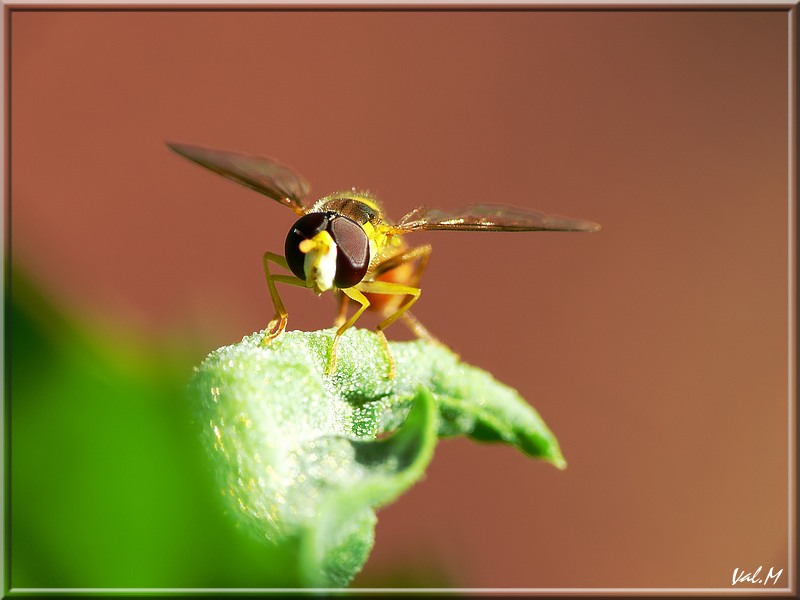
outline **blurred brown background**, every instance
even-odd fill
[[[453,585],[479,587],[729,587],[733,568],[788,568],[787,330],[788,326],[787,13],[779,11],[530,11],[503,12],[335,12],[317,11],[171,12],[13,12],[11,23],[11,249],[14,262],[30,271],[59,302],[76,312],[153,335],[189,337],[205,352],[262,328],[272,313],[259,259],[266,249],[280,250],[294,214],[267,199],[190,164],[166,151],[165,139],[276,156],[310,179],[316,196],[357,185],[377,193],[395,218],[422,203],[449,208],[476,202],[510,203],[601,222],[604,230],[595,234],[497,234],[432,232],[415,238],[435,246],[415,315],[463,356],[519,390],[556,431],[570,465],[563,473],[505,448],[457,440],[440,443],[426,479],[379,515],[376,548],[355,585],[369,585],[384,570],[400,567],[445,573]],[[328,327],[334,315],[333,301],[285,288],[290,329]],[[408,337],[400,325],[389,336]]]

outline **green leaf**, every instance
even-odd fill
[[[436,438],[436,408],[432,395],[420,387],[403,426],[389,438],[375,441],[347,440],[354,461],[349,464],[350,485],[331,490],[320,508],[320,520],[307,526],[302,546],[302,566],[306,578],[313,586],[324,587],[331,582],[344,584],[349,581],[365,562],[372,545],[375,516],[372,508],[387,503],[413,484],[423,473],[432,456]]]
[[[389,343],[396,367],[396,377],[388,378],[389,362],[378,335],[366,330],[351,329],[340,339],[335,372],[329,377],[324,374],[335,329],[312,332],[287,332],[266,346],[261,332],[244,338],[241,343],[217,349],[197,368],[192,381],[193,394],[199,401],[202,428],[222,490],[249,531],[272,543],[298,542],[301,560],[300,571],[309,587],[345,586],[362,567],[374,542],[375,509],[395,499],[423,475],[437,438],[464,434],[481,441],[501,441],[562,468],[566,465],[555,438],[536,412],[512,389],[494,380],[488,373],[460,362],[455,354],[440,344],[421,341]]]

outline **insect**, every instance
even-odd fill
[[[394,224],[387,218],[379,201],[368,192],[349,191],[334,193],[311,203],[308,199],[311,185],[289,167],[274,159],[180,143],[167,143],[168,147],[179,155],[225,177],[265,195],[293,210],[299,217],[290,230],[285,241],[284,255],[266,251],[263,257],[263,266],[275,314],[268,324],[264,340],[267,344],[282,333],[287,325],[288,315],[277,289],[277,283],[312,289],[318,295],[330,290],[339,297],[339,310],[335,321],[336,331],[325,373],[330,374],[335,368],[337,343],[340,337],[368,309],[379,311],[383,317],[376,327],[388,358],[390,377],[394,377],[394,363],[383,331],[398,319],[402,319],[416,336],[436,340],[409,311],[421,294],[419,283],[431,253],[430,244],[410,247],[403,238],[408,233],[421,230],[486,231],[573,231],[592,232],[601,229],[598,223],[499,205],[477,204],[452,212],[424,207],[415,208]],[[292,275],[272,273],[271,263],[291,271]],[[348,301],[354,301],[358,306],[353,315],[347,318]]]

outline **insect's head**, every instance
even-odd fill
[[[296,276],[304,281],[319,294],[334,287],[339,288],[347,288],[356,285],[363,279],[370,262],[370,246],[368,237],[363,227],[351,219],[334,212],[312,212],[303,216],[295,223],[287,236],[285,244],[285,256],[290,269]]]

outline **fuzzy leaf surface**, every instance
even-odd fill
[[[422,341],[389,343],[396,367],[396,377],[388,378],[389,362],[378,335],[366,330],[350,329],[339,341],[335,373],[325,376],[334,329],[310,332],[288,331],[268,345],[262,344],[263,333],[255,333],[236,344],[213,351],[195,371],[191,386],[194,398],[199,400],[199,418],[223,494],[250,532],[275,544],[298,543],[300,550],[300,571],[306,584],[312,587],[345,586],[364,565],[374,542],[375,510],[395,499],[424,475],[438,437],[465,435],[477,440],[507,443],[534,458],[545,459],[561,469],[566,465],[556,439],[536,412],[512,389],[482,370],[461,362],[454,353],[441,345]]]

